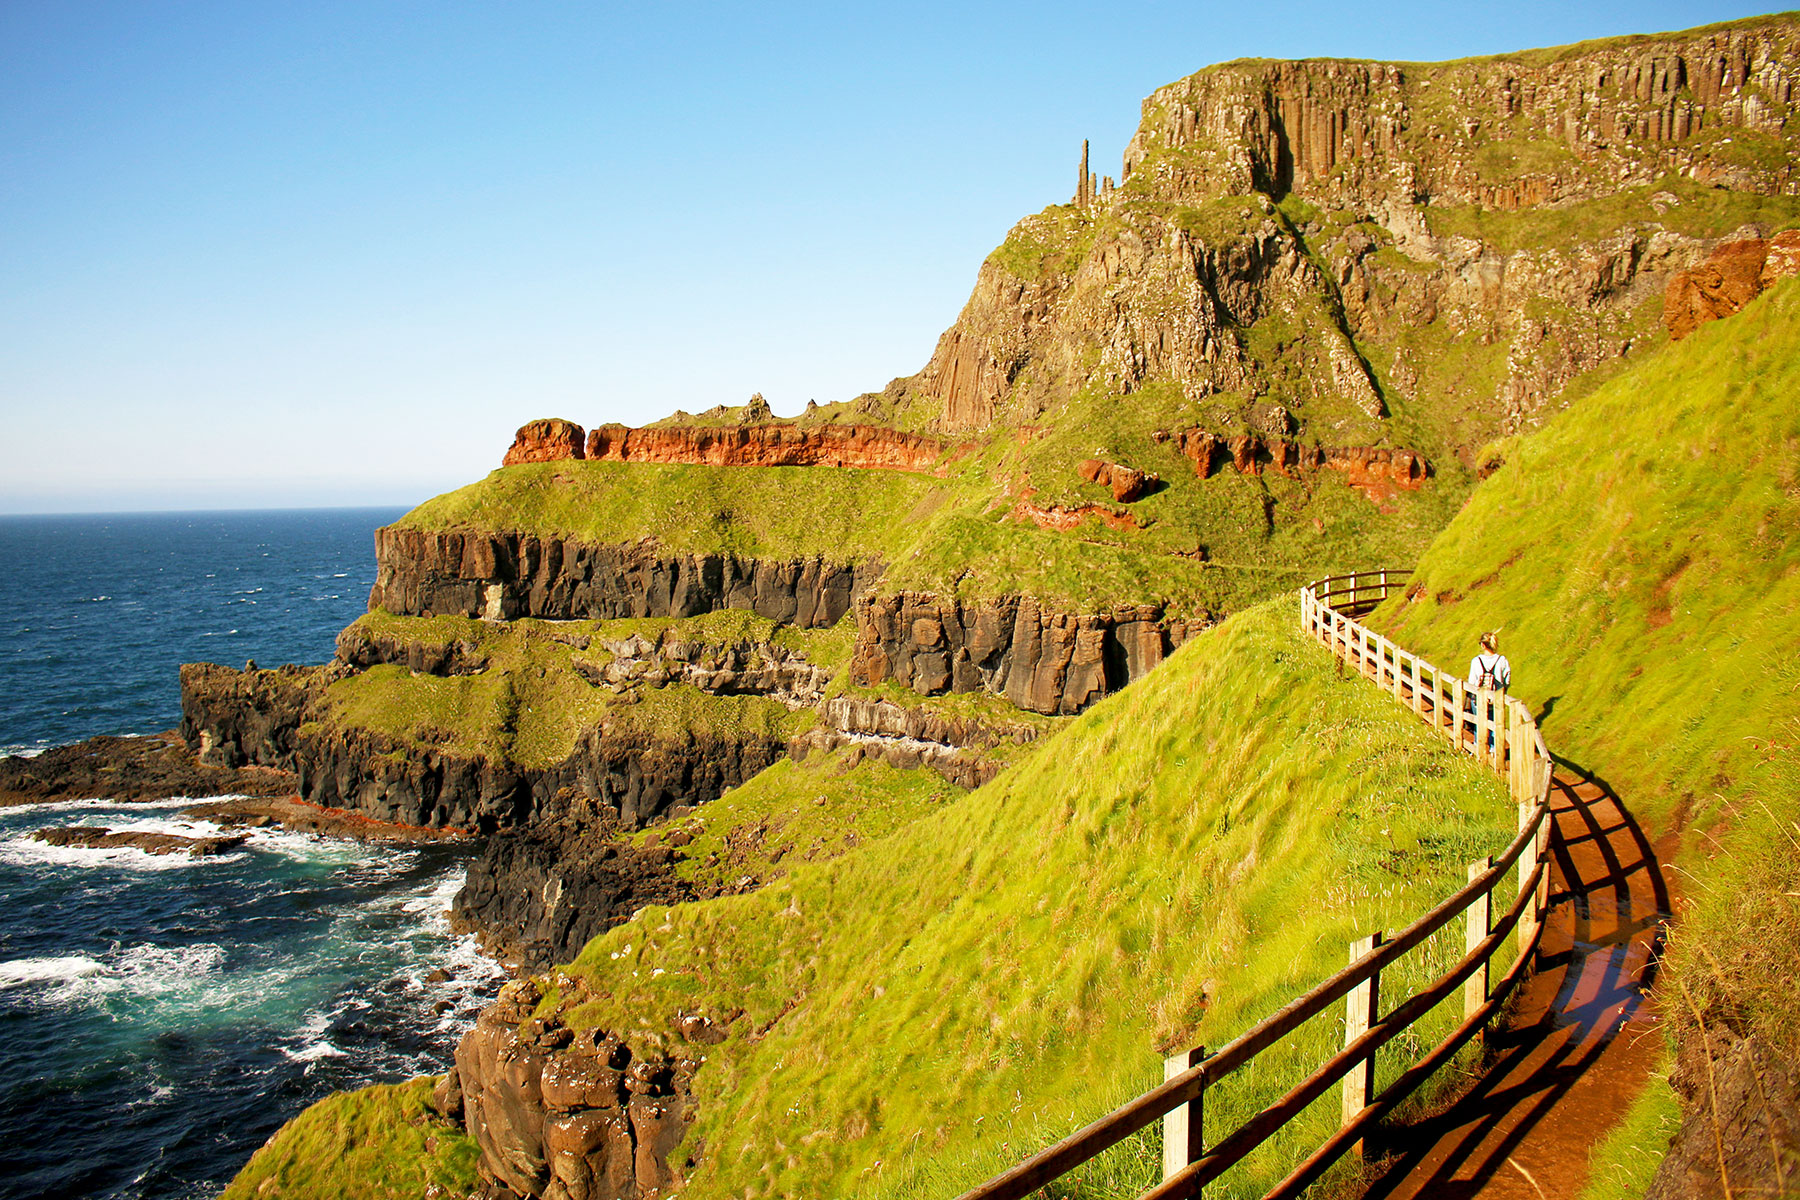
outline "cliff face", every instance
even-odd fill
[[[354,811],[393,824],[491,831],[566,816],[573,798],[605,804],[611,818],[635,829],[678,805],[703,803],[748,779],[787,753],[787,739],[739,735],[718,738],[696,730],[659,737],[637,728],[602,723],[587,731],[564,760],[546,767],[524,766],[505,757],[415,746],[378,730],[342,723],[325,700],[330,680],[347,676],[345,666],[240,672],[210,664],[189,664],[183,667],[183,735],[206,765],[272,767],[296,774],[300,796],[312,803]]]
[[[728,608],[745,609],[781,623],[807,628],[833,626],[882,570],[878,564],[837,565],[820,559],[770,560],[723,554],[687,555],[660,552],[653,544],[606,545],[509,533],[436,532],[387,526],[376,533],[377,576],[369,606],[398,615],[455,614],[501,620],[532,617],[556,620],[637,617],[688,617]]]
[[[869,597],[857,603],[857,648],[851,669],[853,682],[873,686],[890,680],[924,695],[985,690],[1002,695],[1022,709],[1045,714],[1072,714],[1152,670],[1166,654],[1208,623],[1203,619],[1166,620],[1156,608],[1139,607],[1106,614],[1078,615],[1049,611],[1028,597],[967,604],[913,592],[895,596]]]
[[[1654,329],[1646,313],[1669,279],[1742,226],[1765,233],[1791,222],[1797,184],[1789,110],[1799,72],[1795,20],[1779,16],[1731,27],[1453,63],[1237,62],[1211,68],[1153,92],[1124,158],[1120,183],[1022,221],[981,269],[971,298],[924,368],[900,390],[938,403],[942,430],[980,430],[998,421],[1026,420],[1088,386],[1125,396],[1158,381],[1178,388],[1212,429],[1253,422],[1258,401],[1280,402],[1308,441],[1383,444],[1386,416],[1426,406],[1454,408],[1457,420],[1436,420],[1437,452],[1455,452],[1535,421],[1575,377],[1639,348]]]

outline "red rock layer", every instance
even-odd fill
[[[582,459],[584,455],[584,431],[581,426],[562,419],[540,419],[529,422],[517,431],[514,442],[503,457],[502,466],[571,459]]]
[[[1211,474],[1217,459],[1228,455],[1235,469],[1244,474],[1259,475],[1267,468],[1287,478],[1297,478],[1302,470],[1324,468],[1344,474],[1347,484],[1358,489],[1378,504],[1390,499],[1397,490],[1417,490],[1429,474],[1429,466],[1423,458],[1409,450],[1380,447],[1323,447],[1255,434],[1222,437],[1204,430],[1194,429],[1158,436],[1158,440],[1173,440],[1184,455],[1194,462],[1196,473],[1203,479]]]
[[[654,429],[605,424],[588,435],[587,458],[594,461],[663,463],[720,466],[826,466],[929,471],[946,447],[940,439],[881,427],[856,425],[801,427],[780,423],[742,426],[684,427]]]
[[[1719,244],[1706,261],[1673,276],[1665,292],[1663,321],[1673,340],[1679,340],[1701,324],[1736,313],[1778,279],[1800,273],[1800,230],[1787,230],[1769,239],[1749,239]]]

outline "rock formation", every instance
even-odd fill
[[[806,627],[830,627],[882,571],[877,563],[833,564],[818,558],[789,560],[742,559],[730,554],[679,554],[660,551],[654,544],[609,545],[508,533],[428,531],[390,526],[376,532],[377,577],[369,605],[399,615],[451,614],[496,619],[614,619],[624,617],[688,617],[727,608],[746,609],[776,621]]]
[[[620,836],[618,823],[593,811],[579,796],[570,795],[559,805],[564,815],[488,838],[481,855],[470,864],[465,884],[454,899],[451,916],[457,927],[477,932],[487,952],[539,971],[573,959],[590,939],[622,921],[647,904],[671,904],[693,898],[693,892],[673,873],[673,853],[667,848],[640,849]]]
[[[942,439],[880,427],[859,425],[820,425],[807,427],[785,424],[758,424],[745,426],[642,428],[605,424],[588,435],[587,458],[593,461],[670,463],[716,466],[823,466],[930,471],[947,447]]]
[[[638,1200],[680,1186],[683,1164],[674,1157],[692,1120],[691,1080],[698,1063],[694,1058],[639,1056],[622,1038],[596,1028],[570,1029],[558,1019],[532,1016],[540,995],[535,985],[525,980],[509,983],[457,1047],[455,1068],[435,1097],[439,1110],[460,1117],[481,1149],[482,1174],[507,1191],[493,1194],[561,1200]],[[683,1024],[701,1046],[716,1038],[714,1023],[698,1015]]]
[[[263,797],[288,795],[295,790],[295,779],[285,772],[252,766],[239,769],[252,760],[239,756],[232,765],[204,764],[175,731],[142,737],[101,736],[68,746],[54,747],[34,757],[0,757],[0,806],[106,797],[126,803],[184,797],[228,794]]]
[[[942,430],[981,430],[997,422],[1029,420],[1087,387],[1127,395],[1159,381],[1177,388],[1210,424],[1273,399],[1292,413],[1311,442],[1381,445],[1388,396],[1467,412],[1460,439],[1428,451],[1458,453],[1537,420],[1571,380],[1644,344],[1643,310],[1674,276],[1731,235],[1734,218],[1664,219],[1700,211],[1724,193],[1793,194],[1798,185],[1788,111],[1800,70],[1795,21],[1774,17],[1749,25],[1572,46],[1553,54],[1434,64],[1243,61],[1215,66],[1153,92],[1124,157],[1120,187],[1096,193],[1084,158],[1074,204],[1025,218],[980,270],[968,303],[920,372],[901,383],[901,394],[937,402]],[[1493,368],[1491,392],[1467,392],[1468,341]],[[1592,202],[1597,216],[1585,225],[1571,216]]]
[[[1680,340],[1700,324],[1734,314],[1779,279],[1800,273],[1800,230],[1786,230],[1769,239],[1755,238],[1725,243],[1715,248],[1706,261],[1672,276],[1665,294],[1662,320],[1672,339]]]
[[[1077,615],[1052,611],[1027,596],[968,603],[915,593],[864,598],[856,605],[857,643],[851,669],[853,682],[871,686],[890,680],[924,695],[985,690],[1001,695],[1023,710],[1047,714],[1072,714],[1156,667],[1166,654],[1209,623],[1206,619],[1169,619],[1157,608],[1143,606],[1100,614]]]
[[[552,418],[530,421],[517,431],[514,442],[503,457],[502,466],[584,458],[584,432],[581,426],[565,420]]]
[[[1111,492],[1115,501],[1127,503],[1140,499],[1154,490],[1161,481],[1154,475],[1118,464],[1095,459],[1086,459],[1079,464],[1078,471],[1083,479],[1107,487]]]
[[[54,846],[98,850],[124,848],[136,849],[154,855],[184,853],[192,857],[212,857],[238,849],[248,840],[248,835],[232,835],[196,837],[145,831],[118,831],[96,826],[64,826],[38,830],[31,835],[34,840]]]
[[[300,795],[313,804],[350,810],[392,824],[491,831],[564,816],[570,795],[605,807],[611,819],[636,828],[678,805],[702,803],[747,780],[787,753],[785,741],[742,736],[722,738],[694,731],[665,738],[628,725],[603,725],[588,731],[564,760],[548,767],[525,767],[507,759],[408,745],[374,729],[334,723],[319,702],[323,687],[344,665],[241,673],[209,664],[187,664],[182,668],[183,735],[205,761],[269,766],[294,773]]]

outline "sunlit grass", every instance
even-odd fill
[[[648,912],[591,943],[571,969],[588,979],[595,998],[568,1013],[571,1022],[618,1029],[645,1046],[678,1044],[670,1022],[677,1008],[732,1020],[730,1039],[705,1053],[696,1083],[703,1162],[687,1194],[926,1196],[952,1193],[1067,1132],[1159,1079],[1163,1052],[1197,1042],[1216,1046],[1345,963],[1348,943],[1374,928],[1399,928],[1461,883],[1468,861],[1504,846],[1514,818],[1504,787],[1363,681],[1337,676],[1328,653],[1299,639],[1291,600],[1240,616],[1197,640],[1151,676],[1088,712],[992,784],[827,864],[802,864],[758,893]],[[1335,1012],[1282,1045],[1208,1099],[1219,1130],[1272,1098],[1342,1043]],[[1326,1104],[1232,1175],[1220,1195],[1265,1187],[1334,1122]],[[1087,1171],[1076,1195],[1120,1195],[1145,1183],[1160,1154],[1154,1140],[1123,1148]],[[1460,956],[1461,930],[1452,930],[1388,974],[1393,995]]]
[[[464,1196],[475,1190],[478,1149],[474,1140],[427,1108],[435,1079],[428,1078],[331,1095],[304,1110],[256,1152],[223,1193],[226,1200],[269,1200],[332,1197],[342,1200],[414,1200],[423,1195]]]

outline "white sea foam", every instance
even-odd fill
[[[24,867],[104,868],[142,873],[202,869],[241,861],[245,856],[242,850],[218,855],[197,857],[184,852],[157,854],[131,847],[93,848],[70,846],[56,846],[35,840],[28,833],[0,840],[0,864]]]
[[[121,816],[129,819],[133,813],[168,810],[191,807],[197,804],[219,800],[244,798],[234,794],[214,797],[175,797],[157,800],[135,801],[122,801],[116,798],[100,797],[40,802],[10,806],[0,810],[0,818],[17,813],[48,813],[75,812],[100,808],[120,810]]]
[[[104,973],[106,969],[98,960],[84,956],[65,956],[19,959],[0,963],[0,990],[36,984],[62,982],[81,979]]]
[[[303,1062],[310,1062],[329,1057],[346,1057],[346,1052],[326,1041],[317,1041],[298,1051],[283,1048],[282,1053],[292,1061]]]

